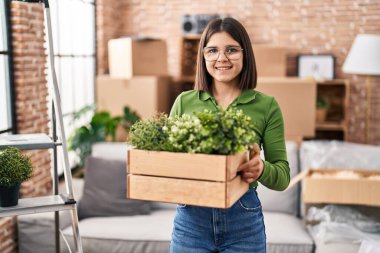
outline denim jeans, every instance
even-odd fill
[[[210,252],[231,253],[266,253],[266,238],[261,205],[255,188],[251,188],[248,192],[243,195],[233,206],[227,209],[211,208],[186,205],[178,205],[174,222],[174,226],[170,248],[170,253],[206,253]]]

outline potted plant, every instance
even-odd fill
[[[132,110],[127,106],[125,106],[123,111],[125,112],[121,118],[121,121],[116,130],[116,141],[119,141],[124,142],[128,140],[128,134],[130,130],[131,126],[139,120],[140,120],[140,116],[134,111]]]
[[[112,117],[109,112],[102,111],[104,112],[96,112],[89,123],[78,128],[74,130],[73,134],[69,138],[68,143],[69,149],[74,151],[79,156],[80,162],[79,166],[84,166],[84,161],[87,155],[91,154],[91,148],[94,143],[108,140],[109,141],[115,141],[116,135],[116,131],[117,127],[121,120],[121,117]]]
[[[127,141],[127,134],[131,125],[141,118],[127,106],[124,106],[124,116],[112,116],[108,111],[95,112],[89,123],[76,128],[68,140],[68,147],[78,155],[79,159],[79,167],[83,167],[85,159],[91,152],[92,145],[97,142],[110,141]],[[88,112],[94,110],[95,106],[86,106],[74,115],[74,120],[77,120]]]
[[[5,207],[14,206],[18,204],[18,200],[19,194],[20,184],[24,181],[28,179],[32,176],[32,166],[30,158],[27,156],[22,154],[19,149],[12,147],[8,147],[0,151],[0,206]]]
[[[323,97],[318,97],[317,99],[316,108],[317,106],[316,118],[317,122],[324,122],[326,119],[327,112],[329,104],[328,104],[327,100]]]

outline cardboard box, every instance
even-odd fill
[[[158,112],[170,113],[170,92],[171,80],[169,77],[161,76],[141,76],[130,79],[122,79],[112,78],[109,76],[98,76],[96,82],[96,96],[97,110],[100,111],[105,110],[110,112],[114,116],[122,116],[124,106],[129,106],[131,110],[135,110],[142,118],[146,119]]]
[[[114,78],[131,78],[137,75],[168,75],[167,66],[167,50],[165,41],[161,40],[143,39],[134,39],[130,37],[123,37],[125,38],[113,39],[108,42],[109,68],[110,76]]]
[[[285,128],[285,139],[298,141],[305,137],[314,137],[315,133],[316,102],[316,82],[311,79],[302,79],[289,77],[281,78],[263,78],[259,77],[257,83],[257,90],[271,96],[274,96],[281,108],[284,120]]]
[[[326,204],[330,203],[341,204],[366,205],[371,206],[380,206],[380,170],[354,170],[332,169],[310,169],[302,172],[292,179],[288,189],[300,181],[303,180],[302,196],[305,204]]]
[[[197,154],[136,150],[129,150],[128,153],[127,197],[133,199],[168,202],[212,207],[219,208],[227,208],[233,205],[248,189],[249,185],[241,179],[240,175],[237,175],[237,167],[248,159],[248,153],[239,154],[230,156]]]
[[[253,47],[256,65],[257,71],[259,77],[286,77],[286,48],[282,47],[267,46],[261,45],[252,45]]]

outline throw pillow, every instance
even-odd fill
[[[151,213],[151,203],[144,201],[126,199],[126,161],[108,160],[89,156],[86,160],[86,164],[85,181],[82,199],[78,202],[78,213],[79,219],[102,216],[126,216]]]
[[[269,189],[262,185],[259,186],[257,191],[264,211],[280,212],[294,215],[298,215],[299,203],[299,183],[290,189],[285,191],[276,191]],[[287,141],[286,144],[287,156],[290,168],[290,178],[291,178],[298,174],[299,170],[298,153],[298,148],[296,142]]]

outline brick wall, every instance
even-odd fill
[[[371,33],[380,34],[380,0],[307,0],[303,1],[257,0],[238,0],[234,1],[216,0],[204,1],[198,0],[165,1],[133,0],[127,1],[107,0],[97,0],[97,7],[97,65],[98,74],[108,73],[107,44],[109,39],[127,35],[139,35],[157,37],[166,40],[168,47],[168,63],[170,74],[177,77],[180,72],[180,40],[182,35],[180,27],[181,18],[183,14],[212,14],[216,12],[222,15],[230,15],[241,21],[248,31],[253,43],[288,47],[288,60],[287,75],[296,76],[296,55],[306,53],[333,54],[336,58],[336,78],[350,78],[351,87],[348,140],[355,142],[364,142],[364,124],[367,99],[365,85],[365,78],[361,77],[343,74],[341,68],[346,56],[357,33]],[[373,87],[371,99],[371,109],[369,142],[373,144],[380,144],[380,78],[373,78]]]
[[[46,55],[44,47],[44,19],[43,6],[39,4],[29,4],[18,2],[11,2],[11,20],[13,47],[14,65],[14,76],[16,91],[16,109],[18,133],[49,133],[48,125],[49,121],[47,102],[47,98],[48,92],[45,72],[46,64]],[[51,190],[52,182],[51,184],[50,165],[51,161],[49,151],[45,150],[27,151],[26,154],[31,157],[34,168],[33,177],[22,184],[21,193],[22,197],[27,197],[45,195]],[[17,252],[17,246],[16,217],[0,218],[0,252],[5,253]]]

